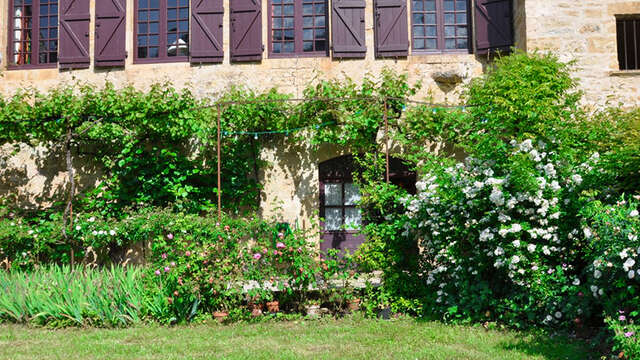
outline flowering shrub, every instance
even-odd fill
[[[596,153],[588,162],[569,170],[546,143],[526,140],[519,143],[511,141],[510,165],[501,169],[492,162],[470,158],[463,164],[446,167],[433,164],[425,180],[417,183],[418,195],[406,197],[407,216],[406,233],[421,238],[422,258],[421,269],[424,280],[432,295],[432,308],[446,318],[465,319],[499,320],[518,326],[534,323],[549,325],[568,325],[586,315],[585,298],[581,288],[580,250],[583,234],[579,229],[574,208],[579,200],[578,194],[585,179],[591,177],[599,157]]]
[[[617,203],[610,205],[594,202],[582,209],[584,232],[588,241],[585,257],[587,264],[584,271],[584,275],[589,292],[595,302],[602,306],[607,316],[614,318],[626,317],[636,321],[638,315],[636,311],[640,305],[640,218],[638,214],[639,204],[634,200],[629,201],[623,197]]]
[[[639,336],[640,326],[636,325],[627,318],[624,311],[620,311],[617,316],[606,319],[606,322],[612,334],[613,344],[613,351],[617,353],[619,358],[635,359],[640,358],[640,338]],[[638,316],[637,311],[633,315]]]
[[[205,218],[188,216],[165,224],[163,233],[158,235],[152,243],[152,264],[147,275],[147,283],[153,297],[163,297],[170,310],[164,320],[190,320],[199,312],[240,310],[243,301],[261,303],[274,297],[274,291],[279,290],[290,294],[296,291],[304,291],[315,282],[318,265],[314,246],[308,242],[308,233],[301,230],[292,231],[286,224],[269,224],[258,219],[224,219],[221,223]]]

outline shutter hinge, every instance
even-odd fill
[[[125,58],[128,58],[128,51],[125,51]]]

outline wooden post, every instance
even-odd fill
[[[385,97],[384,100],[384,111],[385,133],[385,142],[386,164],[386,179],[387,185],[390,181],[390,176],[389,155],[389,144],[388,131],[389,133],[388,124],[388,110],[387,97]]]
[[[74,242],[69,240],[67,229],[73,229],[73,201],[75,190],[74,172],[73,168],[71,150],[71,143],[73,135],[72,128],[70,125],[67,130],[65,141],[66,164],[70,187],[68,200],[63,215],[63,225],[62,234],[66,243],[70,245],[70,265],[73,270],[75,263]]]
[[[217,179],[218,195],[218,222],[222,221],[221,220],[221,114],[222,108],[220,104],[217,105]]]

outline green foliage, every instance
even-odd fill
[[[96,326],[121,327],[140,322],[145,315],[144,291],[140,277],[140,270],[134,268],[128,269],[115,267],[101,270],[84,269],[72,271],[69,267],[54,267],[42,267],[28,273],[0,271],[0,285],[4,289],[0,296],[0,320],[56,327],[71,326]]]

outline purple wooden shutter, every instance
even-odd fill
[[[89,25],[90,21],[89,6],[90,0],[61,0],[59,3],[60,8],[59,53],[59,67],[62,69],[80,69],[89,67]]]
[[[499,51],[504,52],[509,52],[514,43],[513,34],[513,13],[511,0],[477,0],[475,10],[476,42],[477,53],[482,54],[486,54]]]
[[[375,31],[376,57],[401,57],[408,56],[408,50],[409,46],[408,35],[407,4],[407,0],[375,0]]]
[[[263,48],[262,37],[262,7],[261,0],[231,0],[230,6],[231,16],[231,28],[230,32],[231,48],[231,60],[239,62],[242,61],[258,61],[262,59]]]
[[[223,0],[193,0],[191,6],[192,6],[191,37],[190,60],[193,63],[221,63],[223,59],[223,15],[224,11],[223,4]]]
[[[364,15],[365,7],[365,0],[332,0],[332,46],[334,58],[364,58],[366,53],[365,32],[365,19]]]
[[[126,0],[100,0],[96,2],[96,18],[95,41],[95,67],[125,66],[126,50]]]

